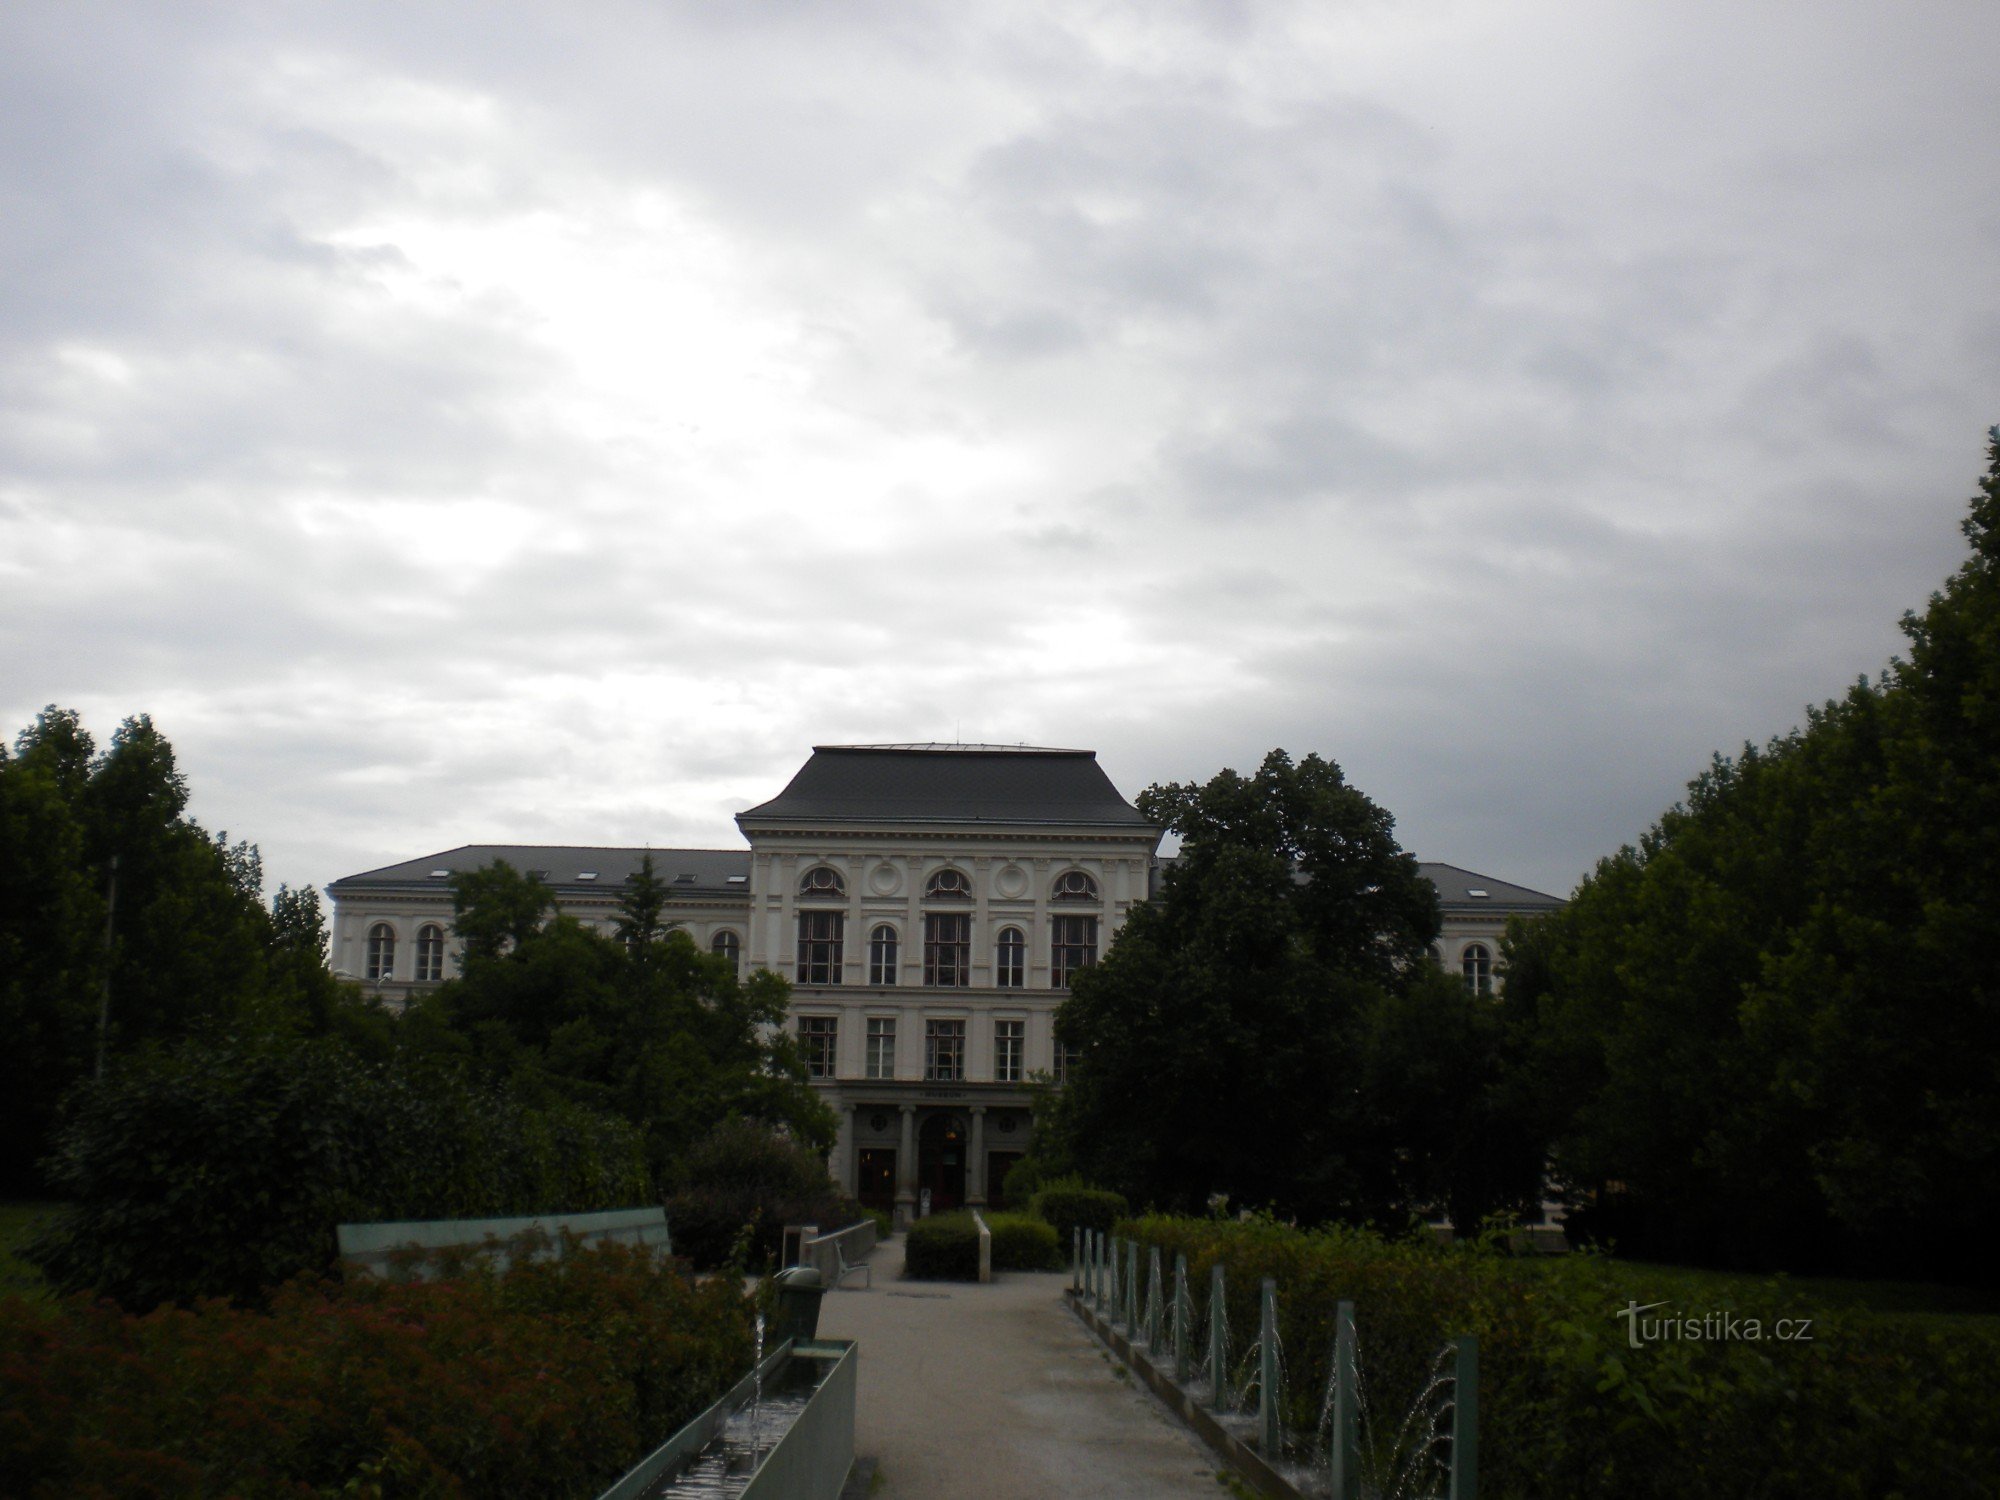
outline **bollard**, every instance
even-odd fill
[[[1120,1240],[1113,1235],[1108,1242],[1106,1299],[1108,1303],[1106,1314],[1107,1323],[1115,1324],[1120,1306],[1119,1268],[1120,1250]]]
[[[1101,1231],[1086,1231],[1089,1263],[1087,1274],[1088,1291],[1094,1309],[1102,1310],[1102,1254]]]
[[[1212,1380],[1211,1408],[1219,1414],[1228,1409],[1225,1282],[1223,1266],[1218,1262],[1211,1270],[1211,1307],[1209,1333],[1209,1362]]]
[[[1072,1281],[1071,1292],[1075,1293],[1080,1290],[1082,1271],[1082,1228],[1073,1226],[1071,1265]]]
[[[1336,1339],[1334,1355],[1334,1399],[1331,1438],[1331,1500],[1361,1500],[1358,1445],[1358,1350],[1354,1305],[1352,1301],[1339,1301],[1336,1310]]]
[[[1152,1252],[1146,1256],[1146,1351],[1149,1355],[1160,1347],[1160,1294],[1167,1289],[1160,1285],[1160,1246],[1152,1246]]]
[[[1176,1383],[1184,1390],[1191,1376],[1188,1342],[1188,1325],[1191,1308],[1190,1294],[1187,1284],[1187,1262],[1185,1252],[1177,1252],[1175,1264],[1175,1285],[1173,1311],[1175,1373]]]
[[[1462,1335],[1454,1340],[1455,1346],[1452,1436],[1449,1500],[1477,1500],[1478,1360],[1476,1336]]]
[[[1264,1278],[1261,1288],[1260,1347],[1260,1423],[1263,1455],[1268,1463],[1276,1464],[1281,1456],[1281,1420],[1278,1385],[1279,1379],[1276,1314],[1276,1283],[1274,1278]]]

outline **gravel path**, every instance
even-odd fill
[[[1150,1500],[1220,1497],[1216,1458],[1136,1382],[1116,1369],[1061,1301],[1067,1273],[1002,1273],[990,1285],[902,1280],[903,1246],[900,1238],[879,1246],[872,1255],[873,1288],[828,1292],[822,1307],[820,1333],[860,1341],[856,1454],[877,1463],[876,1500],[1045,1500],[1083,1495]]]

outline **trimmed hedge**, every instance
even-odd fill
[[[1201,1290],[1218,1261],[1226,1267],[1229,1328],[1255,1330],[1260,1278],[1275,1277],[1288,1376],[1284,1417],[1291,1432],[1313,1432],[1328,1377],[1335,1302],[1355,1301],[1363,1373],[1375,1411],[1402,1412],[1423,1385],[1434,1354],[1450,1335],[1472,1333],[1480,1339],[1481,1491],[1497,1500],[1563,1495],[1621,1500],[1682,1500],[1691,1495],[1854,1497],[1981,1495],[2000,1461],[2000,1406],[1991,1395],[1992,1370],[2000,1367],[2000,1319],[1937,1321],[1818,1306],[1783,1280],[1755,1284],[1705,1307],[1683,1297],[1649,1315],[1724,1313],[1757,1320],[1764,1338],[1675,1338],[1630,1343],[1624,1309],[1684,1289],[1670,1284],[1645,1296],[1642,1270],[1584,1254],[1543,1261],[1510,1258],[1480,1246],[1387,1241],[1366,1231],[1338,1228],[1307,1232],[1275,1224],[1149,1217],[1119,1224],[1117,1232],[1161,1248],[1165,1262],[1185,1251],[1192,1284]],[[1811,1341],[1776,1341],[1779,1319],[1811,1319]]]
[[[651,1196],[643,1136],[626,1122],[557,1100],[532,1108],[516,1097],[475,1087],[452,1073],[418,1073],[368,1064],[331,1042],[266,1041],[191,1044],[133,1062],[69,1100],[47,1172],[69,1204],[28,1253],[60,1291],[97,1291],[135,1310],[218,1295],[252,1303],[292,1275],[332,1265],[337,1222],[591,1211],[645,1203]]]
[[[83,1495],[145,1495],[170,1500],[222,1495],[591,1497],[722,1394],[752,1363],[751,1305],[732,1283],[689,1284],[633,1248],[611,1243],[495,1274],[472,1268],[440,1283],[316,1283],[302,1277],[275,1292],[267,1314],[212,1301],[135,1316],[77,1298],[57,1308],[0,1301],[0,1464],[8,1494],[36,1500]]]
[[[970,1211],[958,1211],[919,1219],[905,1234],[905,1275],[918,1279],[977,1280],[978,1270],[978,1232]],[[1066,1264],[1052,1226],[1025,1215],[1001,1213],[984,1216],[992,1237],[992,1270],[1060,1270]]]
[[[1079,1228],[1107,1233],[1129,1212],[1126,1199],[1118,1193],[1085,1187],[1072,1179],[1051,1184],[1034,1195],[1029,1211],[1053,1227],[1066,1254],[1074,1231]]]

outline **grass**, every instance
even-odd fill
[[[62,1206],[56,1202],[0,1201],[0,1296],[19,1295],[45,1302],[49,1295],[39,1270],[20,1257],[19,1252]]]

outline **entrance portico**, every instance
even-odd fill
[[[922,1215],[927,1191],[930,1211],[1005,1205],[1000,1186],[1013,1162],[1025,1153],[1032,1128],[1032,1095],[1017,1086],[964,1085],[950,1088],[886,1081],[834,1085],[843,1125],[830,1166],[838,1185],[868,1207],[890,1211],[899,1230]]]

